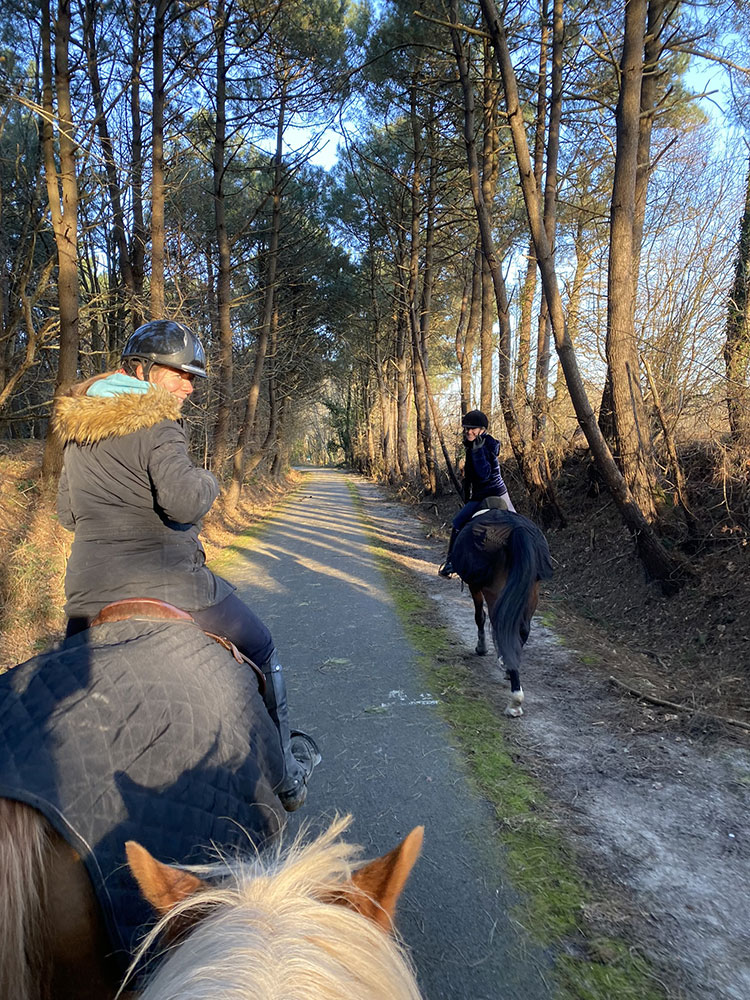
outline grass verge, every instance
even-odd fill
[[[495,808],[498,844],[502,849],[504,866],[521,899],[514,916],[532,938],[552,952],[556,1000],[662,1000],[666,995],[645,960],[630,950],[624,942],[595,934],[583,915],[596,904],[595,893],[579,873],[574,857],[553,819],[553,809],[540,784],[521,769],[501,735],[506,720],[494,710],[477,688],[476,676],[455,654],[455,638],[447,627],[435,621],[434,606],[392,552],[383,547],[368,518],[356,484],[347,479],[350,495],[367,532],[370,548],[379,565],[407,636],[417,650],[419,667],[440,700],[440,711],[452,728],[457,744],[465,756],[470,782]]]

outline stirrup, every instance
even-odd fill
[[[305,784],[315,768],[322,762],[322,756],[316,742],[310,735],[298,730],[292,730],[290,734],[290,747],[292,755],[305,772]]]
[[[305,803],[307,796],[307,786],[304,781],[298,779],[292,788],[286,791],[277,792],[277,796],[286,812],[293,812],[300,808]]]
[[[322,759],[319,749],[314,739],[307,734],[294,729],[290,734],[289,752],[294,760],[299,766],[299,772],[293,777],[288,774],[286,780],[287,786],[276,792],[284,808],[288,812],[296,811],[305,803],[307,796],[307,783],[312,772]]]

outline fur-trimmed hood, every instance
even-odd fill
[[[64,445],[73,442],[80,445],[96,443],[108,438],[124,436],[155,425],[165,420],[176,421],[180,419],[181,401],[160,386],[153,386],[144,393],[125,392],[114,396],[87,396],[85,393],[92,379],[74,388],[70,394],[60,397],[55,405],[52,417],[52,427]]]

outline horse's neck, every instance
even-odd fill
[[[35,809],[14,800],[0,799],[0,890],[3,933],[0,937],[0,996],[23,1000],[50,995],[56,1000],[107,1000],[115,996],[118,984],[116,975],[103,958],[111,948],[90,880],[80,857]]]

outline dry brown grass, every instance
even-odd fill
[[[72,537],[59,523],[56,516],[54,491],[47,492],[42,488],[40,472],[43,442],[5,442],[0,447],[0,536],[3,548],[0,570],[0,672],[27,659],[64,635],[64,572]],[[241,502],[232,517],[226,516],[219,502],[205,520],[202,536],[209,562],[217,558],[223,549],[234,541],[237,534],[248,530],[284,499],[294,487],[298,478],[291,474],[287,480],[265,480],[259,477],[243,491]]]
[[[69,536],[56,519],[54,495],[44,492],[41,483],[40,472],[43,444],[39,442],[3,443],[0,455],[0,534],[3,540],[3,555],[0,576],[0,670],[26,659],[63,634],[64,570],[69,544]]]

